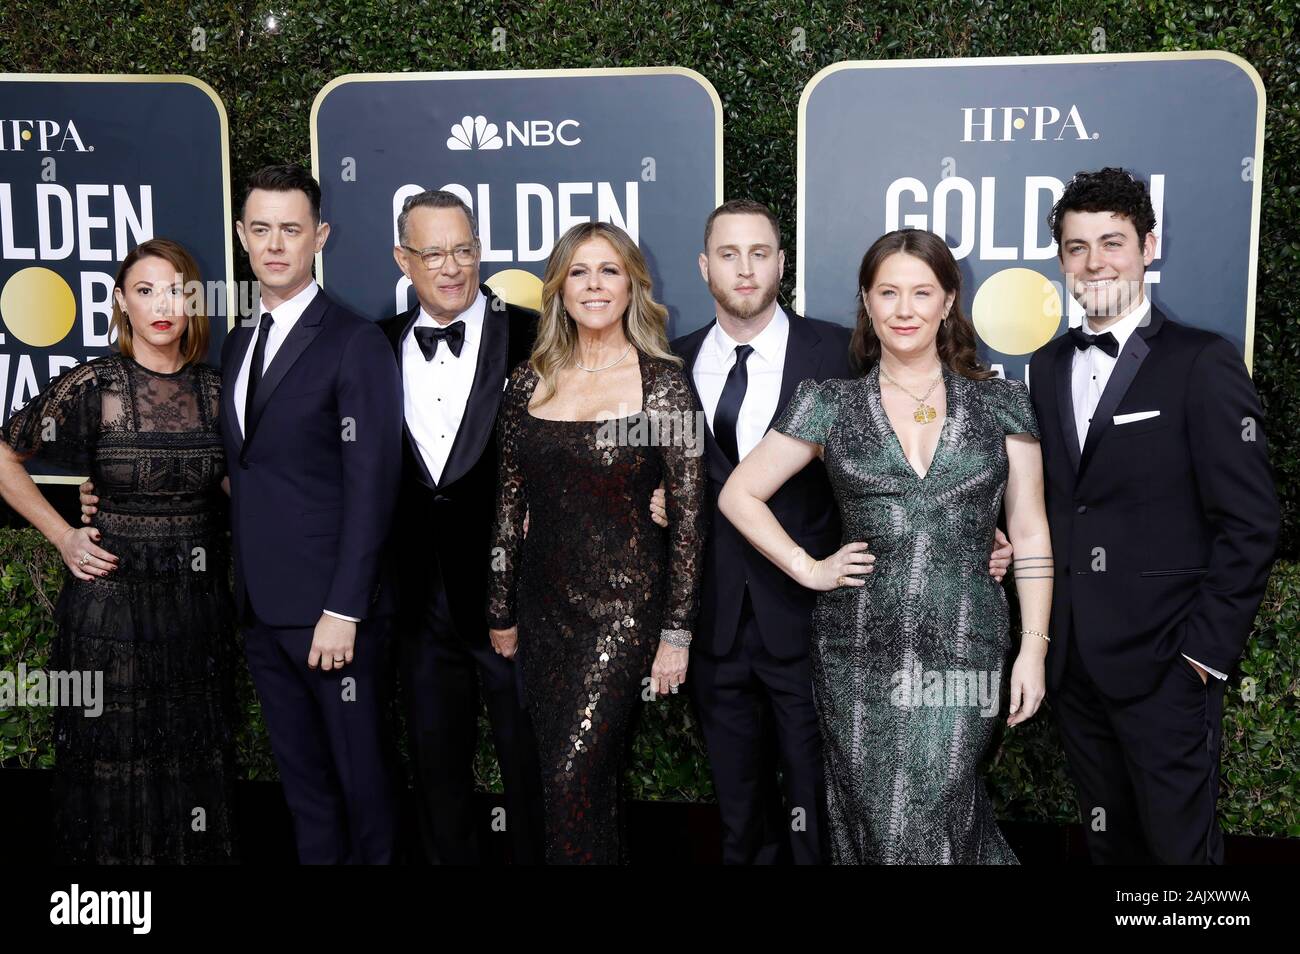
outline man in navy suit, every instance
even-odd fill
[[[1146,187],[1122,169],[1108,168],[1072,179],[1049,217],[1067,287],[1085,311],[1085,323],[1037,350],[1030,363],[1030,387],[1042,434],[1047,506],[1056,574],[1047,669],[1049,695],[1081,804],[1093,863],[1222,863],[1223,846],[1215,811],[1223,702],[1229,676],[1243,650],[1268,577],[1279,530],[1279,508],[1267,456],[1260,403],[1238,350],[1221,336],[1173,321],[1144,296],[1144,272],[1155,256],[1154,213]]]
[[[237,231],[262,290],[255,319],[228,334],[222,349],[223,392],[220,417],[229,479],[236,604],[245,639],[245,650],[295,828],[299,859],[304,863],[389,863],[394,853],[395,798],[385,721],[389,633],[396,600],[381,559],[396,503],[401,472],[402,393],[393,353],[380,327],[335,304],[312,279],[312,261],[328,239],[329,225],[320,220],[320,186],[302,166],[268,166],[249,178]],[[83,522],[96,510],[92,483],[81,484]]]
[[[337,305],[312,280],[312,262],[330,234],[320,218],[320,187],[303,167],[272,165],[252,175],[236,231],[262,288],[255,323],[237,328],[224,342],[221,424],[230,479],[236,605],[244,626],[246,652],[295,828],[299,857],[303,863],[388,863],[394,852],[394,789],[386,753],[383,680],[392,607],[379,572],[381,555],[394,513],[401,471],[402,394],[393,352],[379,327]]]
[[[723,826],[723,863],[823,862],[822,817],[824,796],[821,743],[813,700],[810,657],[811,621],[816,593],[797,584],[749,544],[717,508],[717,497],[736,464],[760,441],[803,379],[852,378],[849,328],[785,312],[776,301],[784,265],[778,221],[767,206],[739,198],[716,208],[707,221],[699,268],[716,302],[714,322],[673,342],[706,416],[705,450],[709,476],[709,521],[699,615],[688,680],[708,752]],[[842,546],[840,521],[824,465],[816,460],[788,482],[767,502],[783,526],[807,553],[823,557]],[[990,571],[1000,580],[1012,551],[1000,532]],[[778,765],[785,792],[776,791]]]

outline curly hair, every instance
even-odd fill
[[[1147,186],[1122,168],[1107,167],[1095,172],[1079,172],[1067,184],[1060,199],[1054,205],[1047,220],[1060,256],[1061,228],[1066,212],[1110,212],[1124,215],[1134,226],[1140,244],[1155,227],[1155,216]]]
[[[863,296],[874,286],[877,271],[885,259],[896,253],[910,254],[928,265],[945,294],[953,294],[953,304],[937,333],[936,348],[942,364],[950,370],[969,379],[981,380],[997,376],[978,356],[976,332],[961,303],[961,274],[956,262],[944,239],[925,230],[906,228],[884,234],[864,254],[859,270],[856,325],[851,338],[850,352],[855,371],[865,373],[880,359],[881,343],[874,330]]]

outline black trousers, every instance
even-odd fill
[[[1223,703],[1226,683],[1211,675],[1205,684],[1187,660],[1178,654],[1153,693],[1136,699],[1119,701],[1107,697],[1088,676],[1071,637],[1062,684],[1052,704],[1069,768],[1077,787],[1091,859],[1096,864],[1222,864],[1224,843],[1216,815]]]
[[[442,584],[432,585],[422,616],[409,617],[399,636],[399,663],[405,698],[421,840],[427,862],[469,865],[480,864],[479,833],[485,830],[509,841],[511,859],[517,864],[540,864],[543,860],[541,785],[535,738],[523,704],[522,683],[516,663],[495,653],[486,637],[486,621],[483,633],[461,634],[452,620]],[[505,815],[481,816],[475,811],[473,765],[477,746],[480,697],[486,704],[505,793]]]
[[[725,657],[692,651],[687,679],[708,751],[723,828],[722,861],[727,864],[783,863],[820,864],[826,856],[824,841],[824,791],[821,743],[813,700],[810,661],[807,655],[788,660],[777,659],[765,649],[746,588],[735,641]],[[776,784],[779,765],[782,785]]]
[[[274,628],[257,619],[248,601],[244,622],[245,653],[260,702],[285,796],[293,818],[299,861],[304,864],[392,863],[395,850],[395,796],[391,736],[387,720],[391,671],[389,658],[390,622],[382,617],[359,622],[353,662],[337,670],[310,669],[307,664],[315,628]]]

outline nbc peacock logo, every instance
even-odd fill
[[[466,115],[460,122],[451,126],[451,134],[447,141],[447,148],[455,151],[480,150],[494,150],[503,148],[504,143],[499,133],[497,125],[488,121],[484,115],[472,116]]]

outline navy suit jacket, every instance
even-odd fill
[[[779,659],[794,659],[809,653],[812,612],[817,592],[802,587],[754,548],[717,508],[718,495],[734,467],[705,428],[705,452],[709,478],[709,519],[695,648],[720,656],[728,653],[734,643],[746,584],[765,648]],[[841,547],[841,523],[825,468],[821,460],[814,460],[779,489],[767,502],[774,515],[798,545],[815,558],[823,558]],[[849,351],[851,330],[835,323],[801,317],[786,309],[790,325],[777,409],[768,427],[780,417],[800,382],[854,377]],[[684,360],[686,377],[695,392],[693,371],[701,346],[716,322],[673,341],[671,350]]]
[[[394,513],[401,472],[402,396],[397,364],[380,327],[333,302],[322,289],[307,307],[263,373],[245,435],[240,429],[234,404],[236,378],[247,351],[254,344],[256,325],[242,325],[228,335],[222,349],[223,393],[220,420],[231,485],[231,520],[237,606],[242,619],[247,600],[262,623],[283,628],[314,626],[324,610],[361,619],[393,609],[380,579],[381,555]]]
[[[1107,694],[1120,700],[1149,693],[1182,653],[1223,673],[1230,673],[1242,653],[1264,591],[1279,534],[1279,506],[1267,457],[1261,406],[1239,352],[1221,336],[1174,322],[1153,306],[1149,323],[1138,327],[1127,340],[1099,402],[1082,449],[1078,443],[1072,393],[1073,340],[1064,334],[1037,350],[1030,361],[1030,390],[1042,434],[1046,505],[1055,567],[1047,674],[1050,692],[1064,679],[1069,641],[1073,639],[1089,677]],[[1147,419],[1115,425],[1114,415],[1159,410]]]

